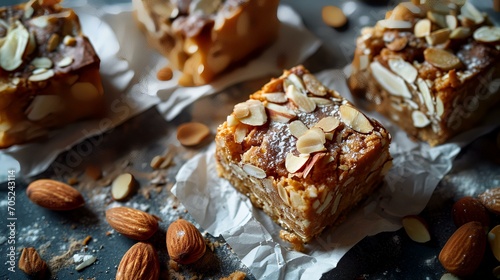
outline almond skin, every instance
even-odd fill
[[[500,188],[494,188],[492,189],[486,190],[486,191],[478,196],[479,201],[491,212],[495,214],[500,215]]]
[[[60,211],[71,210],[81,207],[85,204],[84,199],[80,192],[74,188],[64,183],[49,179],[41,179],[32,182],[27,188],[26,193],[29,199],[34,203],[42,207],[52,210]]]
[[[439,261],[448,272],[460,277],[464,277],[472,275],[479,266],[483,258],[485,251],[487,240],[483,225],[480,222],[474,221],[465,224],[458,228],[448,240],[442,249],[439,255]]]
[[[179,219],[170,225],[167,231],[166,242],[168,253],[171,259],[181,264],[190,264],[195,262],[205,254],[206,248],[205,241],[198,229],[193,224],[188,221],[183,219]]]
[[[134,245],[125,253],[120,262],[116,276],[116,280],[155,280],[159,279],[160,269],[159,259],[155,250],[151,244],[139,242]]]
[[[452,208],[452,214],[453,220],[456,226],[459,227],[468,222],[475,221],[481,222],[485,228],[489,227],[490,223],[490,219],[487,210],[479,200],[469,196],[467,196],[462,198],[455,203]]]
[[[21,254],[18,265],[21,270],[27,274],[37,279],[46,279],[47,277],[48,267],[46,263],[40,256],[37,252],[35,248],[31,247],[28,248],[24,248]]]
[[[106,210],[106,219],[111,227],[123,235],[129,238],[142,241],[150,238],[158,229],[158,218],[150,214],[133,208],[125,207],[117,207]]]

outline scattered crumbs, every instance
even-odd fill
[[[78,271],[79,271],[89,266],[94,263],[97,259],[95,256],[91,255],[83,255],[82,260],[83,261],[74,268]],[[74,258],[72,259],[75,259],[75,255]]]
[[[173,271],[177,272],[179,271],[179,267],[178,263],[172,260],[169,260],[168,266],[169,264],[169,270],[173,270]]]
[[[53,274],[54,273],[55,273],[62,268],[69,265],[73,264],[73,260],[72,256],[79,250],[83,247],[83,246],[80,241],[72,239],[69,246],[69,249],[65,252],[60,255],[55,256],[51,258],[48,264]]]
[[[87,245],[90,241],[92,238],[89,234],[84,240],[83,238],[82,245]]]
[[[110,236],[114,233],[111,231],[107,231],[106,234],[106,236]]]
[[[230,275],[226,277],[220,278],[220,280],[241,280],[245,279],[246,275],[247,274],[241,271],[236,271],[230,274]]]

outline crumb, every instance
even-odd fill
[[[110,231],[108,231],[104,234],[107,236],[111,236],[112,234],[112,232]]]
[[[82,245],[81,241],[73,240],[71,242],[68,250],[62,254],[57,256],[52,257],[52,258],[48,263],[48,265],[52,273],[54,273],[62,268],[73,264],[73,262],[72,255],[77,251],[81,249],[83,245]]]
[[[73,177],[68,178],[67,183],[70,185],[74,185],[78,183],[79,182],[78,178],[75,177],[75,176],[71,176]]]
[[[82,245],[87,245],[90,241],[92,238],[89,234],[84,240],[83,238]]]
[[[305,249],[304,246],[303,242],[301,240],[297,235],[281,229],[279,235],[281,239],[282,239],[289,242],[293,247],[294,249],[295,250],[299,252],[304,252]]]
[[[179,271],[179,264],[176,262],[172,260],[171,261],[170,259],[168,264],[170,269],[171,269],[177,272]]]
[[[220,280],[241,280],[245,279],[246,275],[247,274],[241,271],[236,271],[230,274],[230,275],[226,277],[220,278]]]

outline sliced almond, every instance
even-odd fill
[[[314,75],[307,73],[302,77],[307,90],[316,96],[325,96],[327,93],[327,89]]]
[[[283,88],[287,89],[289,86],[290,85],[294,85],[297,90],[299,90],[299,92],[304,93],[306,92],[305,86],[304,85],[302,79],[295,74],[293,73],[290,74],[290,75],[286,77],[283,81]]]
[[[268,103],[267,102],[266,107],[268,110],[269,115],[270,119],[274,121],[283,123],[287,123],[291,120],[296,118],[296,113],[292,110],[285,106],[280,105],[272,103]]]
[[[316,107],[316,103],[312,100],[306,95],[300,92],[295,86],[291,84],[287,87],[286,92],[287,97],[293,101],[299,108],[302,111],[306,112],[310,112],[314,111]]]
[[[467,27],[458,27],[452,31],[449,36],[451,40],[452,39],[464,39],[469,37],[470,35],[471,37],[471,29]]]
[[[417,110],[416,110],[412,112],[412,115],[413,125],[418,128],[422,128],[425,127],[430,124],[430,121],[425,114]]]
[[[444,105],[442,100],[438,97],[436,97],[436,112],[438,117],[442,117],[442,116],[444,112]]]
[[[325,98],[317,97],[309,97],[309,99],[316,103],[317,106],[323,106],[332,105],[333,103],[333,101],[329,99]]]
[[[420,77],[417,81],[417,85],[419,89],[419,90],[422,94],[424,102],[428,111],[430,115],[433,115],[434,113],[434,107],[432,97],[429,89],[426,82],[422,79]]]
[[[260,101],[256,100],[247,100],[246,103],[248,106],[250,113],[250,115],[246,117],[239,119],[239,121],[245,124],[253,126],[260,126],[266,123],[267,121],[267,116],[264,105]]]
[[[383,66],[377,61],[375,61],[370,64],[370,67],[372,74],[380,85],[391,94],[395,96],[400,96],[406,98],[411,98],[411,94],[408,89],[403,79],[397,76]]]
[[[316,152],[325,150],[324,144],[326,141],[324,132],[320,128],[314,127],[309,129],[306,133],[298,138],[296,145],[298,151],[302,154],[308,154]]]
[[[67,35],[63,38],[63,44],[67,46],[75,46],[76,44],[76,40],[73,36]]]
[[[278,103],[285,103],[289,100],[288,99],[285,94],[280,92],[275,92],[277,93],[263,93],[263,95],[269,102]]]
[[[226,122],[229,127],[231,127],[235,126],[240,123],[238,119],[232,115],[228,115],[226,119]]]
[[[73,63],[74,59],[71,57],[65,57],[62,59],[58,62],[57,61],[57,66],[61,68],[64,68],[69,66]]]
[[[54,76],[55,72],[51,69],[48,70],[44,69],[47,71],[40,72],[35,74],[35,71],[33,75],[29,76],[28,80],[34,82],[44,81]]]
[[[290,173],[295,173],[303,167],[309,159],[309,155],[308,155],[304,157],[300,156],[296,156],[291,153],[286,154],[285,164],[286,170]]]
[[[446,19],[444,15],[436,12],[430,11],[428,11],[427,14],[427,18],[430,19],[430,20],[441,28],[446,28],[447,26]]]
[[[267,176],[265,172],[265,171],[260,168],[250,164],[244,164],[243,166],[243,170],[249,175],[256,178],[261,179],[267,178],[265,177]]]
[[[466,1],[462,7],[461,10],[461,15],[474,21],[476,23],[474,24],[479,24],[483,23],[485,19],[483,15],[470,1]]]
[[[165,159],[166,158],[160,155],[157,155],[153,157],[150,163],[151,168],[155,169],[159,169],[163,162],[164,162]]]
[[[244,118],[250,115],[250,110],[248,104],[245,102],[243,102],[235,105],[233,111],[235,117],[239,119]]]
[[[129,173],[125,173],[118,175],[113,181],[111,185],[111,194],[114,200],[121,201],[125,200],[132,192],[134,188],[135,184],[135,180],[133,175]]]
[[[248,126],[240,123],[241,124],[236,125],[235,131],[234,134],[234,141],[239,144],[243,142],[248,132]]]
[[[395,73],[396,73],[409,83],[412,84],[414,83],[418,75],[418,71],[417,70],[413,65],[408,62],[407,62],[401,58],[394,58],[388,60],[388,64],[391,70]]]
[[[430,34],[432,29],[432,25],[430,20],[428,19],[420,19],[415,25],[414,30],[414,34],[417,38],[421,38],[426,36]]]
[[[185,146],[194,146],[199,144],[205,140],[210,134],[210,130],[205,124],[196,122],[190,122],[180,125],[177,129],[177,138],[180,143]]]
[[[303,122],[299,120],[294,120],[296,121],[291,122],[288,126],[289,129],[291,134],[295,137],[298,138],[305,134],[308,130],[309,129]]]
[[[46,57],[36,57],[38,58],[34,58],[31,62],[31,64],[37,68],[44,68],[48,69],[52,67],[53,65],[53,64],[52,60]]]
[[[500,27],[496,26],[483,26],[479,28],[474,32],[473,37],[476,41],[487,43],[494,43],[500,41]]]
[[[318,127],[322,129],[325,132],[330,132],[336,129],[340,123],[340,122],[337,118],[330,116],[323,118],[317,122],[314,126],[314,127]]]
[[[343,12],[341,8],[334,6],[330,5],[328,6],[324,6],[322,9],[322,18],[324,23],[332,27],[337,28],[343,27],[347,22],[347,18]]]
[[[372,132],[374,128],[371,123],[365,115],[360,112],[356,109],[348,105],[341,105],[339,108],[340,117],[343,122],[354,130],[361,133],[367,133]]]
[[[410,238],[414,241],[420,243],[425,243],[431,240],[431,237],[428,228],[427,223],[423,219],[418,216],[414,215],[408,215],[410,216],[405,216],[402,220],[403,227]]]
[[[58,34],[54,33],[49,37],[49,40],[47,42],[47,51],[51,52],[55,50],[59,44],[60,42],[60,36]]]
[[[27,118],[32,121],[37,121],[42,119],[52,113],[58,112],[63,107],[62,99],[60,96],[52,95],[37,95],[33,100],[29,106],[25,113],[27,114]]]
[[[408,21],[399,20],[385,19],[383,20],[379,20],[377,24],[382,27],[388,29],[411,29],[412,27],[412,23]]]
[[[30,36],[27,30],[20,21],[16,21],[16,27],[8,32],[0,49],[0,65],[4,70],[11,71],[16,69],[22,64],[23,60],[22,58],[25,50],[28,44],[29,38]]]
[[[458,21],[456,16],[452,15],[446,15],[445,19],[447,24],[447,28],[451,29],[452,30],[456,29],[458,26]]]
[[[445,28],[443,29],[437,30],[433,32],[429,35],[425,37],[428,44],[432,46],[434,46],[445,43],[449,40],[451,32],[451,30],[447,28]]]
[[[436,48],[427,48],[424,52],[424,56],[426,61],[436,67],[446,71],[453,69],[459,68],[462,64],[459,58],[453,54],[445,50]]]

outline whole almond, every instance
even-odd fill
[[[500,215],[500,188],[493,188],[487,190],[483,193],[478,196],[479,201],[490,211],[495,214]]]
[[[27,274],[37,279],[44,279],[47,277],[48,267],[45,261],[39,255],[35,248],[31,247],[23,249],[20,257],[18,265],[21,270]]]
[[[83,198],[79,191],[72,187],[64,183],[49,179],[40,179],[32,182],[27,188],[26,193],[29,199],[36,204],[47,209],[61,211],[68,210],[72,210],[83,206],[85,203]]]
[[[106,219],[111,227],[123,235],[129,238],[142,241],[150,238],[158,229],[158,218],[152,215],[137,209],[126,207],[117,207],[106,210]]]
[[[156,251],[151,244],[139,242],[134,245],[125,253],[120,262],[116,276],[116,280],[155,280],[159,279],[160,269],[160,265]]]
[[[168,253],[171,259],[181,264],[190,264],[198,260],[205,254],[206,246],[204,239],[198,229],[193,224],[186,220],[182,219],[179,219],[170,225],[167,231],[166,242]]]
[[[447,271],[460,277],[465,277],[473,274],[480,264],[483,258],[485,251],[487,240],[483,225],[479,222],[474,221],[465,224],[458,228],[448,240],[442,249],[439,255],[439,261]]]
[[[485,228],[490,225],[490,220],[489,215],[485,207],[481,203],[478,199],[468,196],[462,198],[455,202],[452,208],[452,214],[454,223],[458,227],[468,222],[475,221],[481,222]]]

